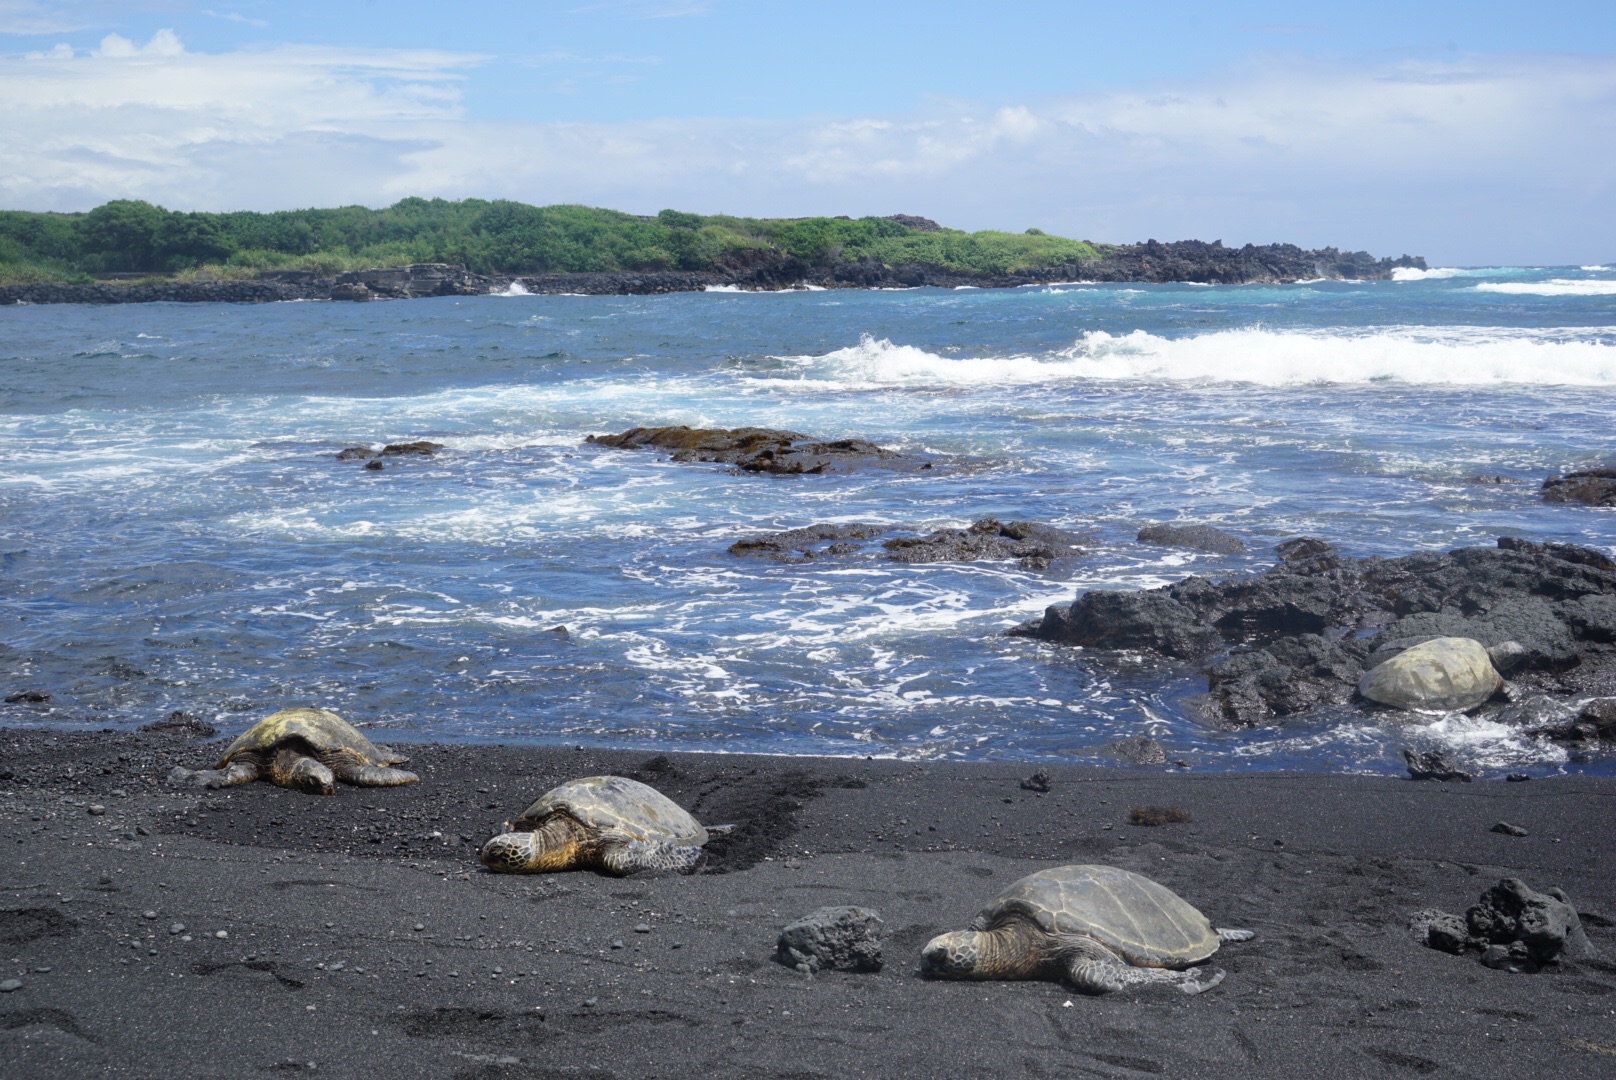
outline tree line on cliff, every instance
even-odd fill
[[[1107,247],[1048,235],[1034,228],[1022,233],[952,230],[915,216],[765,219],[666,211],[650,217],[575,205],[536,206],[505,200],[406,198],[391,206],[220,213],[172,211],[139,200],[116,200],[80,214],[0,211],[0,282],[71,281],[107,274],[186,275],[204,267],[216,277],[249,277],[264,269],[308,269],[326,272],[423,262],[455,263],[481,274],[538,274],[667,270],[712,271],[744,268],[786,258],[808,265],[855,263],[930,266],[963,273],[1000,275],[1094,259],[1106,253]]]

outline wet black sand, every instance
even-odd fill
[[[176,735],[0,731],[0,976],[24,985],[0,996],[0,1075],[7,1077],[340,1075],[500,1077],[1491,1076],[1616,1076],[1616,781],[1588,777],[1447,785],[1390,779],[1051,768],[1047,795],[1020,788],[1028,767],[449,746],[408,746],[423,784],[319,799],[258,784],[217,793],[175,792],[160,782],[170,763],[204,764],[209,749]],[[1087,999],[1052,983],[937,984],[917,976],[918,947],[936,931],[960,928],[1003,884],[1046,865],[1107,861],[1161,879],[1224,926],[1251,927],[1259,937],[1218,954],[1228,980],[1196,999],[1161,988]],[[600,771],[639,775],[710,820],[739,823],[699,876],[613,879],[586,874],[499,878],[477,867],[476,844],[555,781]],[[1418,946],[1405,928],[1409,913],[1430,906],[1461,912],[1502,875],[1568,890],[1603,957],[1535,975],[1504,973]],[[772,962],[776,932],[795,916],[832,902],[870,905],[885,919],[887,967],[878,975],[803,975]],[[1138,805],[1183,806],[1194,821],[1155,828],[1127,823]],[[1526,838],[1490,832],[1500,819],[1526,827]]]

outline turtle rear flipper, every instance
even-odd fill
[[[720,825],[707,825],[703,826],[710,836],[716,836],[727,835],[734,832],[739,826],[735,824],[722,824]]]
[[[398,786],[418,781],[419,777],[411,772],[382,765],[375,765],[348,748],[338,748],[318,755],[321,762],[332,771],[336,778],[353,785],[367,787],[383,787]],[[384,760],[394,760],[394,755],[383,753]]]
[[[676,871],[682,873],[694,873],[704,864],[706,855],[701,846],[692,846],[657,840],[624,839],[604,844],[598,858],[600,866],[608,872],[620,876],[650,870]]]
[[[192,770],[176,766],[167,776],[169,783],[177,786],[193,784],[197,786],[214,789],[252,782],[260,776],[260,766],[254,761],[238,758],[221,769],[210,769]]]
[[[1220,943],[1241,942],[1251,940],[1256,936],[1254,932],[1249,930],[1239,929],[1216,928]]]

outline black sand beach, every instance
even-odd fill
[[[220,792],[173,791],[160,781],[171,763],[202,764],[210,749],[178,735],[0,730],[0,962],[21,987],[0,996],[0,1073],[8,1077],[318,1074],[480,1077],[1189,1076],[1611,1076],[1616,1069],[1616,782],[1599,777],[1451,784],[1350,776],[1236,775],[1052,767],[1045,795],[1020,787],[1029,767],[429,745],[407,747],[422,784],[317,798],[258,783]],[[1213,962],[1228,979],[1197,998],[1160,987],[1089,999],[1053,983],[944,983],[918,976],[918,949],[935,932],[961,928],[998,889],[1036,868],[1083,861],[1110,863],[1158,878],[1224,925],[1255,929],[1256,941],[1225,946]],[[652,782],[710,822],[736,821],[737,834],[712,842],[710,865],[696,877],[495,876],[477,866],[475,848],[500,822],[561,778],[619,771]],[[1422,947],[1405,927],[1412,911],[1432,907],[1461,912],[1501,876],[1568,891],[1602,957],[1520,975]],[[884,920],[886,968],[878,974],[799,974],[772,959],[778,929],[809,909],[844,902],[874,907]],[[1153,828],[1128,823],[1131,808],[1182,806],[1194,821]],[[1489,831],[1501,819],[1526,828],[1525,838]]]

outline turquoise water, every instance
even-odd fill
[[[1483,721],[1450,720],[1397,734],[1350,714],[1237,733],[1204,730],[1186,698],[1205,685],[1192,666],[1101,658],[1001,636],[1000,631],[1089,586],[1143,586],[1267,565],[1276,540],[1307,532],[1361,555],[1491,543],[1500,534],[1616,546],[1616,514],[1538,501],[1544,475],[1616,459],[1616,272],[1598,267],[1431,272],[1412,281],[1229,287],[1069,285],[1020,289],[685,294],[655,297],[498,296],[366,304],[22,306],[0,312],[0,681],[54,693],[50,710],[6,707],[0,721],[130,727],[183,707],[233,730],[277,707],[314,702],[404,739],[524,740],[669,749],[1092,761],[1116,738],[1149,733],[1201,768],[1396,771],[1405,741],[1442,742],[1486,768],[1593,768]],[[1052,573],[995,564],[912,566],[870,561],[785,566],[727,556],[734,539],[823,520],[960,526],[983,516],[1048,522],[1093,535],[1089,557]],[[980,459],[945,475],[748,476],[582,445],[585,434],[664,423],[774,426]],[[1134,543],[1143,523],[1205,521],[1244,536],[1252,554],[1230,559]],[[420,438],[446,444],[440,456],[368,472],[330,455],[345,446]]]

